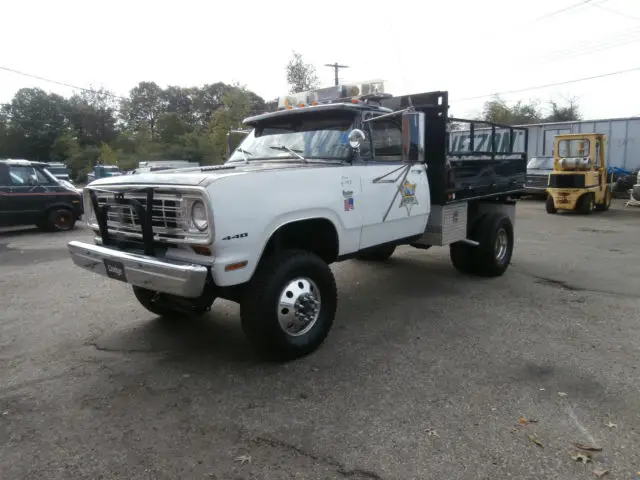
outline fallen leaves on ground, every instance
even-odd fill
[[[598,452],[602,451],[602,447],[598,447],[594,445],[589,444],[575,443],[574,444],[575,447],[581,450]]]
[[[571,454],[571,458],[575,461],[578,462],[585,464],[591,461],[591,457],[589,454],[580,452],[575,452]]]
[[[558,395],[562,397],[566,397],[568,394],[564,392],[558,392]]]
[[[535,419],[527,419],[523,417],[520,417],[518,420],[518,424],[522,425],[526,425],[532,423],[536,423],[539,421]]]
[[[594,470],[593,473],[597,478],[601,478],[608,474],[609,472],[609,470],[601,469],[596,469],[598,470]]]
[[[531,435],[528,436],[528,437],[531,442],[541,448],[544,448],[544,446],[535,436]]]
[[[430,436],[439,437],[439,435],[436,430],[430,428],[426,430],[427,436]]]
[[[608,427],[609,428],[617,428],[617,424],[613,423],[610,421],[604,425]]]
[[[242,455],[235,458],[236,463],[237,462],[240,462],[241,464],[250,463],[251,463],[252,459],[253,458],[249,455]]]

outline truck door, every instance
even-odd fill
[[[430,207],[430,196],[425,164],[410,165],[402,162],[402,140],[401,117],[397,116],[364,123],[364,130],[367,136],[367,141],[361,151],[363,163],[361,167],[362,188],[363,224],[360,245],[361,249],[421,234],[424,232]]]

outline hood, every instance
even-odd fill
[[[224,177],[277,170],[308,168],[323,168],[335,166],[335,163],[310,161],[306,163],[302,162],[278,162],[271,161],[262,163],[244,163],[217,165],[151,172],[102,178],[91,182],[88,186],[140,184],[158,185],[156,184],[172,185],[205,186]]]

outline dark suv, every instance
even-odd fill
[[[83,204],[82,195],[76,190],[64,185],[51,173],[47,169],[47,163],[11,159],[9,160],[0,160],[0,226],[37,225],[41,230],[52,231],[63,231],[72,229],[76,221],[83,215]]]

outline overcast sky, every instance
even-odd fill
[[[364,2],[323,0],[316,3],[283,0],[231,2],[195,0],[168,1],[126,0],[97,1],[93,0],[5,0],[0,3],[3,43],[0,53],[1,66],[84,87],[104,87],[124,97],[139,81],[153,80],[162,87],[169,85],[193,86],[207,83],[238,81],[268,100],[287,92],[285,67],[294,49],[315,66],[324,87],[333,84],[333,70],[322,65],[336,61],[351,67],[340,71],[342,80],[351,81],[383,78],[388,92],[395,94],[440,90],[450,91],[451,114],[464,117],[479,112],[485,99],[461,100],[470,97],[554,83],[635,68],[634,72],[555,87],[505,95],[508,101],[578,96],[585,118],[604,118],[640,115],[640,55],[640,0],[489,0]],[[0,102],[7,102],[20,87],[37,87],[69,96],[74,90],[0,70]]]

